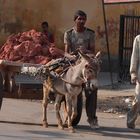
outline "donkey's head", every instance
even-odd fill
[[[85,82],[85,88],[91,90],[97,89],[98,87],[98,76],[100,69],[100,65],[101,61],[100,56],[101,58],[101,53],[99,52],[95,55],[90,55],[84,54],[81,52],[79,52],[84,61],[84,66],[82,72],[83,77]]]

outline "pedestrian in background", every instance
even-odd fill
[[[127,127],[133,129],[135,128],[135,122],[138,116],[140,109],[140,35],[137,35],[134,40],[133,45],[133,47],[131,59],[130,68],[131,82],[136,84],[135,91],[135,98],[132,103],[132,106],[130,110],[127,114]]]

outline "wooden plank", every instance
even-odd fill
[[[17,62],[5,60],[0,60],[0,70],[3,76],[4,80],[4,87],[7,91],[12,92],[14,91],[15,84],[15,80],[14,78],[16,73],[17,73],[21,72],[21,68],[24,66],[29,67],[33,66],[34,67],[39,67],[44,65],[38,64],[27,63]]]
[[[32,66],[37,67],[44,66],[40,64],[37,64],[27,63],[17,62],[5,60],[0,60],[0,69],[7,71],[20,72],[21,68],[21,67],[25,66],[30,67]]]

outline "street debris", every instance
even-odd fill
[[[120,115],[119,118],[125,118],[127,116],[125,115]]]
[[[98,99],[98,110],[102,112],[108,113],[121,114],[126,114],[130,108],[131,106],[131,104],[133,100],[133,96],[127,97],[129,96],[123,97],[125,96],[119,96],[115,97],[108,97],[105,99]],[[121,118],[125,116],[120,115],[119,117]]]

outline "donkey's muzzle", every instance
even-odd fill
[[[93,91],[98,89],[98,86],[97,81],[87,81],[85,84],[85,89],[89,91]]]

